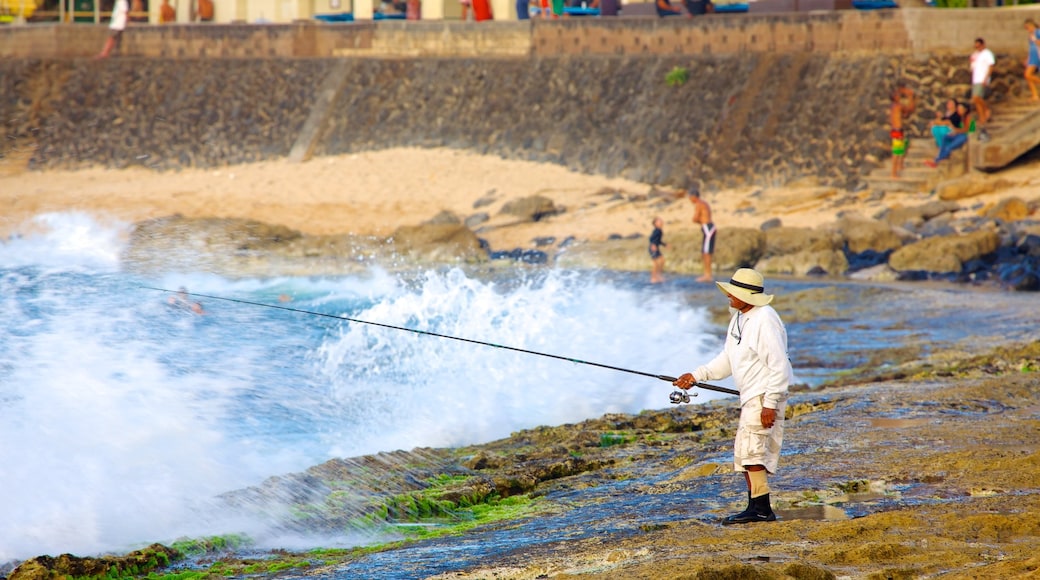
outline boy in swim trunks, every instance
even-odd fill
[[[713,281],[712,266],[712,259],[715,243],[716,228],[712,221],[710,206],[700,196],[699,188],[695,185],[688,188],[688,197],[694,208],[693,222],[701,227],[703,236],[701,252],[703,267],[703,274],[695,280],[701,282]]]
[[[900,86],[891,93],[891,103],[889,107],[891,129],[890,134],[892,141],[892,178],[898,178],[904,166],[905,156],[907,148],[907,140],[904,128],[904,119],[910,115],[915,110],[915,94],[909,87]],[[908,102],[902,102],[905,96]]]

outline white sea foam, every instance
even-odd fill
[[[128,226],[102,227],[87,214],[79,212],[43,213],[35,217],[25,228],[32,233],[13,237],[0,243],[0,267],[7,268],[30,266],[67,271],[87,269],[93,271],[109,271],[118,267],[119,256],[124,246],[125,234]]]
[[[676,374],[704,361],[717,347],[702,309],[689,307],[678,294],[559,273],[496,281],[476,279],[456,270],[403,280],[384,272],[337,279],[230,280],[190,271],[145,281],[118,271],[123,231],[102,228],[82,216],[65,214],[41,217],[51,229],[37,237],[10,240],[0,247],[0,314],[6,322],[0,343],[0,562],[43,554],[92,554],[187,536],[242,532],[264,537],[263,523],[243,521],[211,510],[212,497],[331,459],[402,448],[454,445],[492,440],[519,429],[668,405],[669,384],[654,379],[536,355],[307,314],[201,298],[207,314],[199,316],[167,306],[167,295],[141,286],[176,288],[405,327],[653,373]]]

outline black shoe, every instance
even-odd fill
[[[979,133],[979,141],[984,143],[990,141],[990,137],[989,133],[985,130],[980,130]]]
[[[751,498],[748,509],[740,513],[724,518],[722,522],[723,525],[743,524],[747,523],[775,521],[776,517],[770,506],[769,493],[755,498]]]

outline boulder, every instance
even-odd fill
[[[499,213],[515,216],[524,220],[536,222],[541,220],[542,218],[563,213],[564,209],[555,205],[553,201],[545,196],[537,195],[533,195],[510,201],[504,204]]]
[[[1010,197],[1002,200],[992,206],[985,209],[983,215],[987,217],[1002,220],[1006,222],[1018,221],[1029,217],[1030,213],[1030,209],[1027,203],[1018,197]]]
[[[939,273],[960,273],[965,262],[992,253],[1000,246],[999,235],[991,231],[977,231],[968,234],[928,238],[901,248],[892,253],[889,259],[889,266],[898,271],[923,271]]]
[[[884,252],[902,247],[906,240],[905,230],[901,231],[882,221],[868,218],[858,214],[844,215],[836,222],[827,227],[841,234],[844,239],[849,250],[854,253],[859,253],[869,250]]]
[[[251,220],[223,218],[185,218],[181,214],[142,221],[134,225],[122,258],[128,269],[140,271],[201,271],[228,274],[238,272],[240,264],[270,253],[280,251],[300,241],[303,237],[301,233],[284,226]]]
[[[765,236],[764,258],[804,252],[815,252],[841,250],[844,241],[841,235],[834,231],[823,229],[780,226],[764,230]]]
[[[893,226],[908,226],[916,227],[934,218],[944,214],[955,212],[960,209],[960,205],[952,201],[932,201],[922,205],[911,207],[892,207],[877,217]]]
[[[487,252],[482,247],[480,241],[474,233],[463,225],[455,224],[436,224],[432,225],[403,226],[397,229],[389,239],[397,254],[420,262],[482,262],[487,260]]]
[[[755,268],[763,273],[799,276],[806,276],[810,274],[825,274],[831,276],[841,276],[850,266],[842,250],[826,249],[824,250],[810,250],[787,254],[769,256],[760,260],[756,263]]]
[[[991,193],[995,191],[1009,188],[1012,184],[1004,179],[981,179],[970,175],[965,177],[940,183],[935,190],[936,195],[940,200],[953,201]]]

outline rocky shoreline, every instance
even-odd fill
[[[564,235],[535,237],[529,247],[493,248],[483,236],[508,229],[538,223],[550,231],[553,218],[569,211],[547,197],[538,195],[505,201],[494,217],[484,211],[480,200],[474,203],[474,213],[464,217],[445,211],[420,224],[400,226],[388,237],[357,235],[307,235],[280,225],[237,219],[191,219],[175,216],[145,221],[135,225],[124,259],[129,269],[141,271],[175,271],[189,267],[233,276],[332,275],[363,271],[375,264],[389,269],[448,264],[489,265],[543,264],[566,268],[638,271],[646,269],[644,235],[613,235],[597,241]],[[915,206],[886,207],[873,216],[840,211],[841,197],[835,189],[825,189],[819,194],[835,206],[837,220],[814,227],[787,227],[780,218],[767,219],[759,228],[733,227],[720,228],[714,265],[721,273],[749,266],[774,275],[883,281],[942,281],[991,286],[1016,291],[1040,291],[1040,220],[1035,219],[1040,201],[1010,197],[990,206],[965,206],[955,199],[934,199]],[[669,272],[681,274],[700,274],[699,233],[686,229],[668,237]],[[613,211],[632,211],[684,203],[682,192],[658,191],[647,196],[618,191],[599,192],[600,203],[613,205]]]
[[[1040,447],[1037,442],[1040,348],[1036,343],[1002,347],[984,355],[911,363],[882,375],[859,374],[817,389],[794,392],[788,410],[789,449],[774,485],[779,522],[741,527],[720,527],[718,518],[740,507],[742,488],[727,461],[737,411],[728,399],[630,415],[610,415],[573,424],[525,430],[499,441],[457,449],[421,449],[330,461],[298,474],[275,477],[254,488],[228,494],[224,500],[248,510],[289,503],[297,516],[284,521],[285,528],[344,530],[392,526],[406,539],[363,550],[325,550],[249,555],[248,539],[230,538],[180,542],[175,548],[158,545],[119,558],[39,557],[6,574],[9,580],[91,575],[205,577],[213,574],[273,578],[346,577],[502,579],[567,578],[746,578],[750,579],[1025,578],[1040,568],[1040,524],[1034,516],[1040,508]],[[481,524],[476,508],[501,509],[503,505],[523,505],[527,508]],[[420,533],[417,524],[460,530],[446,535]],[[421,554],[451,549],[453,558],[429,560]]]

